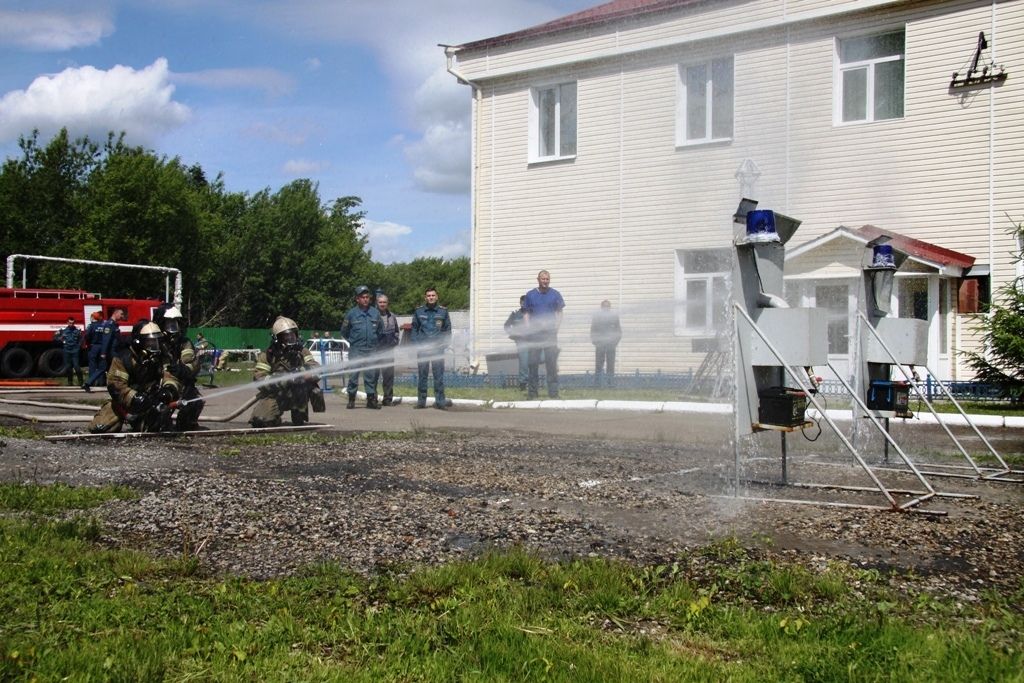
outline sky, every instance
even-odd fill
[[[172,0],[0,0],[0,158],[20,157],[17,139],[38,129],[44,142],[65,126],[72,136],[104,141],[108,131],[126,132],[126,141],[203,168],[209,178],[222,173],[226,188],[233,192],[275,191],[299,177],[316,181],[324,204],[344,195],[361,197],[365,230],[374,259],[387,264],[423,256],[457,257],[469,254],[470,214],[470,91],[446,72],[442,44],[459,44],[532,26],[598,4],[596,0]]]

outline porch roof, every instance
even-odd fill
[[[943,275],[951,277],[962,277],[975,263],[975,257],[934,244],[906,236],[891,230],[885,230],[872,225],[865,225],[859,228],[840,227],[787,251],[786,256],[787,261],[813,251],[837,239],[851,240],[865,246],[870,242],[880,237],[887,237],[891,245],[908,255],[908,259],[929,268],[933,268]]]

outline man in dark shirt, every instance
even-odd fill
[[[557,336],[565,303],[560,293],[555,289],[550,287],[550,274],[545,270],[541,270],[537,277],[538,287],[528,292],[523,306],[526,312],[525,318],[530,337],[528,389],[528,399],[536,399],[538,395],[539,366],[542,356],[545,364],[546,379],[549,398],[559,399],[558,367],[557,363],[558,355]]]

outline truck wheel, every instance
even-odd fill
[[[66,370],[66,365],[64,361],[64,355],[62,349],[48,349],[39,356],[36,366],[40,375],[44,377],[59,377],[63,376]]]
[[[30,373],[33,366],[33,360],[31,355],[26,349],[15,347],[5,351],[0,359],[0,371],[5,377],[17,379],[27,377]]]

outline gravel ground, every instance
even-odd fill
[[[732,452],[713,439],[665,442],[658,438],[557,435],[499,428],[435,431],[414,424],[413,429],[377,438],[362,438],[336,429],[300,437],[233,439],[222,436],[57,442],[0,438],[0,480],[84,485],[125,484],[142,492],[137,500],[111,501],[97,510],[110,546],[141,548],[166,556],[196,555],[205,571],[263,578],[288,574],[312,563],[332,561],[362,573],[450,561],[493,547],[523,546],[554,558],[605,556],[643,563],[668,562],[716,539],[733,537],[748,546],[820,569],[835,557],[890,572],[895,582],[974,600],[989,588],[1008,593],[1020,587],[1024,553],[1024,485],[942,478],[942,490],[968,493],[979,497],[932,499],[923,508],[947,513],[935,516],[850,508],[764,502],[763,497],[882,505],[882,495],[745,483],[734,497]],[[869,484],[863,472],[836,454],[835,444],[826,440],[792,445],[789,480]],[[778,479],[778,455],[744,459],[744,479]],[[914,487],[912,478],[896,473],[890,485]]]

